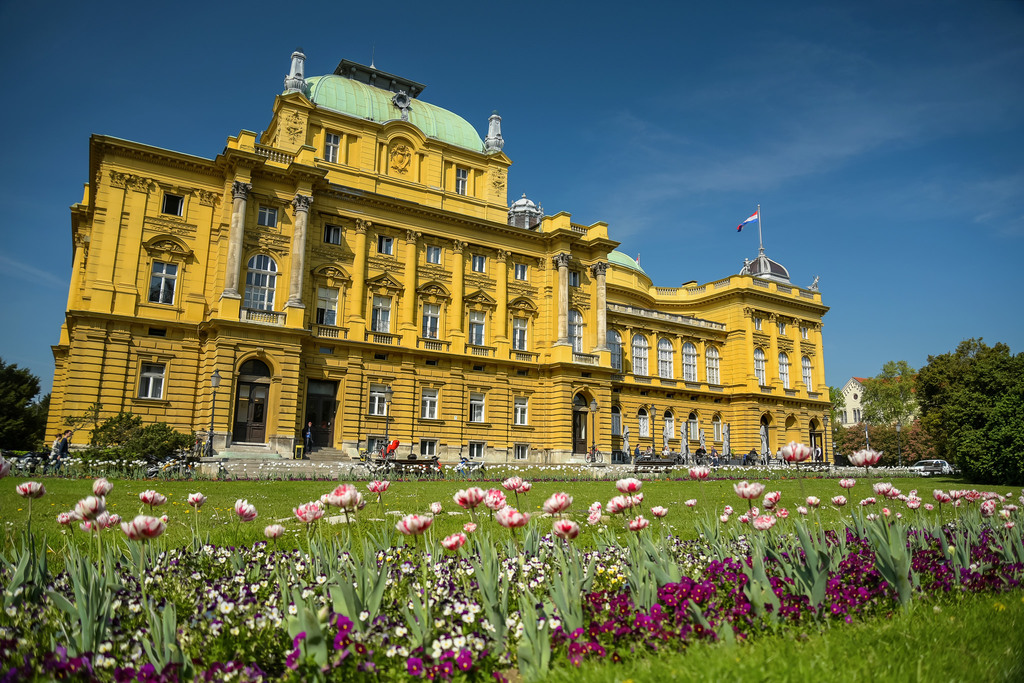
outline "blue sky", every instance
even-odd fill
[[[848,2],[479,3],[430,7],[422,3],[193,3],[186,0],[171,7],[133,3],[0,3],[0,24],[10,28],[0,48],[8,84],[0,125],[7,134],[0,190],[6,211],[0,235],[0,358],[36,372],[47,392],[53,381],[50,345],[58,342],[70,275],[70,205],[80,200],[87,177],[89,134],[101,133],[211,158],[241,129],[263,130],[297,45],[307,53],[307,76],[331,72],[342,58],[367,63],[427,84],[422,99],[459,113],[485,134],[487,118],[495,108],[502,114],[511,200],[525,192],[548,212],[569,211],[578,223],[609,222],[611,235],[663,287],[733,275],[757,250],[757,229],[734,229],[761,203],[766,253],[789,268],[794,284],[807,286],[817,274],[828,312],[824,329],[827,382],[877,374],[886,361],[902,359],[917,367],[973,336],[1023,349],[1021,264],[1024,242],[1024,3],[1013,0]]]

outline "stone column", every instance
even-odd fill
[[[553,257],[553,263],[558,267],[557,326],[557,337],[556,345],[569,345],[567,316],[569,303],[568,266],[572,258],[566,252]]]
[[[350,298],[349,324],[355,323],[360,324],[365,324],[364,307],[366,298],[365,285],[365,280],[367,256],[367,231],[373,224],[369,221],[358,218],[355,222],[356,241],[354,255],[352,288]]]
[[[464,328],[464,277],[465,273],[464,250],[466,246],[466,242],[455,241],[453,245],[453,270],[452,293],[452,308],[449,312],[449,329],[452,334],[462,335]]]
[[[241,299],[238,291],[243,238],[247,196],[252,188],[252,184],[235,181],[232,186],[233,204],[230,226],[227,260],[225,274],[225,284],[222,297]]]
[[[496,300],[497,298],[495,337],[496,341],[507,341],[508,314],[507,310],[508,299],[507,262],[510,255],[508,251],[499,249],[497,255]]]
[[[302,297],[305,263],[306,243],[309,209],[313,200],[311,196],[296,194],[292,203],[295,215],[295,220],[292,243],[292,259],[290,276],[289,297],[285,307],[304,308]]]
[[[417,297],[416,293],[417,283],[417,241],[421,234],[411,230],[406,231],[406,245],[404,262],[405,274],[403,308],[403,313],[400,327],[411,330],[414,334],[417,328],[416,313],[416,307]]]
[[[596,314],[597,331],[596,350],[601,351],[607,350],[607,340],[606,336],[607,328],[607,303],[606,272],[609,265],[605,262],[599,262],[591,266],[591,272],[596,280]]]

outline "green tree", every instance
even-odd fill
[[[123,455],[137,458],[152,462],[171,456],[177,451],[191,446],[191,436],[179,433],[165,423],[158,422],[143,426],[142,418],[129,412],[123,412],[107,419],[93,431],[93,445],[100,447],[114,447],[120,449]]]
[[[44,438],[45,421],[46,415],[41,402],[36,403],[32,400],[39,394],[40,380],[27,369],[20,368],[15,364],[8,365],[0,358],[0,447],[15,450],[31,450],[37,448]]]
[[[983,483],[1024,484],[1024,354],[1013,355],[1007,345],[999,343],[989,348],[980,338],[961,342],[955,352],[929,357],[927,365],[920,370],[916,384],[922,424],[933,442],[937,456],[957,464],[968,478]]]
[[[867,422],[879,425],[894,425],[898,422],[908,426],[913,421],[917,408],[914,390],[915,371],[905,360],[885,362],[880,374],[865,381],[862,399],[863,418]]]

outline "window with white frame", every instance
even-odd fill
[[[528,268],[527,264],[519,263],[514,263],[514,277],[516,280],[525,281],[528,279]]]
[[[518,444],[514,444],[514,459],[519,460],[524,460],[528,458],[529,452],[529,444]]]
[[[658,340],[658,359],[659,377],[666,379],[672,379],[674,375],[674,349],[671,341],[665,337]]]
[[[386,416],[388,412],[386,392],[386,385],[374,384],[370,386],[369,401],[369,415],[374,416]]]
[[[421,419],[437,419],[438,395],[438,390],[433,388],[425,388],[422,390],[421,411]]]
[[[568,272],[568,283],[570,287],[580,287],[580,275],[579,271],[572,270]]]
[[[670,438],[675,436],[675,431],[674,414],[670,410],[666,410],[663,417],[664,419],[664,428],[665,432],[669,434]]]
[[[270,227],[277,227],[277,208],[260,205],[258,209],[257,224],[261,226]]]
[[[785,322],[780,322],[776,325],[778,325],[778,334],[781,335],[785,335],[787,330],[787,326]]]
[[[247,263],[246,284],[244,303],[244,308],[259,310],[273,310],[276,286],[277,268],[276,262],[267,255],[260,254],[252,257]]]
[[[611,356],[611,365],[612,369],[621,372],[623,368],[622,345],[622,338],[618,331],[614,330],[608,330],[607,335],[607,344],[609,348]]]
[[[648,375],[648,343],[646,337],[640,334],[635,334],[632,339],[632,371],[634,375],[644,376]]]
[[[184,197],[181,195],[170,194],[164,194],[161,213],[180,217],[183,215]]]
[[[379,235],[377,243],[378,253],[388,255],[393,255],[393,238],[389,236]]]
[[[853,411],[854,423],[860,423],[861,421],[861,410],[859,409],[854,409]]]
[[[801,326],[800,328],[800,332],[801,338],[806,341],[809,337],[809,328],[805,326]]]
[[[650,425],[649,416],[646,409],[640,408],[637,413],[638,425],[638,431],[639,437],[645,438],[650,437]]]
[[[428,245],[426,248],[426,262],[429,264],[441,264],[441,248],[438,246]]]
[[[755,375],[759,385],[764,386],[766,385],[765,355],[762,349],[756,348],[754,352],[754,365]]]
[[[163,392],[166,366],[162,364],[143,363],[141,367],[139,390],[139,398],[146,399],[163,399]]]
[[[324,152],[324,160],[331,163],[338,163],[340,146],[341,139],[339,135],[331,133],[325,133]]]
[[[468,195],[468,183],[469,171],[465,168],[457,167],[456,169],[455,190],[457,194],[464,195]]]
[[[779,377],[785,390],[790,388],[790,368],[788,355],[782,351],[778,356],[779,370]]]
[[[420,440],[419,448],[420,456],[425,459],[429,459],[435,457],[437,454],[437,440],[425,439]]]
[[[323,325],[334,326],[337,324],[337,316],[339,293],[338,288],[317,287],[317,305],[316,316],[317,324]]]
[[[611,432],[613,436],[617,436],[621,435],[621,409],[617,406],[612,406],[611,411]]]
[[[528,425],[528,397],[514,397],[514,425]]]
[[[473,254],[471,260],[471,267],[473,272],[478,272],[482,273],[486,272],[486,256],[478,254]]]
[[[810,358],[807,356],[803,356],[801,361],[802,367],[802,374],[803,382],[808,392],[813,391],[812,382],[812,364]]]
[[[486,339],[485,333],[486,319],[486,313],[482,311],[471,311],[469,314],[469,336],[468,340],[471,345],[481,346],[485,345]]]
[[[386,296],[373,295],[371,326],[372,331],[382,333],[390,333],[391,298]]]
[[[325,225],[323,241],[330,244],[341,245],[342,231],[341,226],[333,225]]]
[[[698,382],[697,363],[697,348],[692,342],[685,342],[682,347],[683,355],[683,380],[689,382]]]
[[[485,421],[485,397],[483,393],[471,393],[469,405],[469,422],[481,423]]]
[[[754,329],[758,331],[762,331],[762,318],[754,316],[753,320],[754,324]]]
[[[474,442],[470,441],[468,445],[468,454],[470,459],[478,460],[483,459],[486,442]]]
[[[149,291],[149,303],[172,304],[174,300],[174,296],[178,267],[174,264],[155,261],[153,265]]]
[[[720,359],[719,352],[715,346],[709,346],[706,350],[705,356],[706,364],[706,371],[707,383],[716,385],[720,383],[719,363]]]
[[[699,439],[699,427],[698,416],[693,411],[689,415],[687,423],[689,433],[688,438],[695,441]]]
[[[440,304],[423,304],[422,323],[422,337],[428,339],[437,339],[439,335]]]
[[[570,308],[568,316],[568,331],[573,350],[575,353],[582,353],[583,347],[583,321],[582,314],[578,311]]]
[[[512,333],[513,350],[524,351],[528,350],[528,322],[527,318],[518,317],[513,318]]]
[[[367,441],[367,449],[370,453],[379,454],[387,445],[387,440],[382,436],[368,436]]]
[[[713,435],[713,441],[723,441],[722,423],[721,416],[716,414],[712,417]]]

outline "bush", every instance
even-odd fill
[[[151,462],[155,462],[173,456],[176,451],[188,448],[191,444],[191,436],[178,432],[166,423],[158,422],[143,426],[141,417],[128,412],[123,412],[104,421],[95,431],[93,437],[94,444],[99,447],[118,447],[121,457],[136,458]]]

